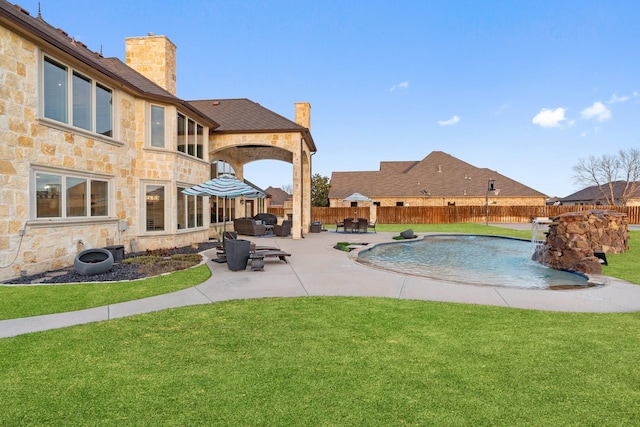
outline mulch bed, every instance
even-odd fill
[[[167,272],[160,267],[156,269],[151,265],[147,264],[143,266],[135,264],[119,263],[114,263],[112,268],[105,273],[87,276],[81,275],[76,272],[73,267],[69,268],[32,275],[19,277],[2,282],[4,284],[26,284],[41,283],[45,284],[95,282],[107,282],[133,280],[154,276]],[[179,254],[196,254],[203,251],[214,248],[217,244],[216,242],[205,242],[194,245],[177,248],[167,249],[161,249],[129,254],[124,258],[131,258],[141,256],[151,256],[168,257]]]

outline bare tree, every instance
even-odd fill
[[[293,192],[293,185],[291,184],[285,184],[281,186],[281,189],[288,194],[292,194]]]
[[[575,182],[585,185],[596,186],[604,197],[608,205],[615,205],[617,200],[625,207],[630,198],[640,196],[640,150],[636,149],[628,150],[620,150],[617,155],[603,155],[599,157],[591,156],[586,159],[580,159],[577,165],[573,166]]]

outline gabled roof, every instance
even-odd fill
[[[500,197],[547,197],[546,195],[496,172],[485,168],[478,168],[441,151],[434,151],[421,161],[407,162],[382,162],[379,171],[356,172],[332,172],[329,198],[342,199],[355,192],[359,192],[373,199],[384,197],[475,197],[485,197],[489,179],[494,179]]]
[[[277,188],[269,186],[265,191],[268,196],[271,196],[271,205],[275,206],[279,206],[284,205],[284,202],[292,196],[280,188]]]
[[[215,129],[215,133],[244,133],[248,132],[269,133],[275,133],[298,132],[303,134],[312,152],[317,151],[314,142],[308,129],[246,98],[238,99],[223,99],[195,100],[189,101],[190,105],[206,114],[221,126]]]
[[[602,184],[600,187],[596,185],[585,188],[565,197],[560,199],[561,202],[578,202],[580,201],[607,202],[600,188],[606,193],[609,194],[608,184]],[[613,192],[616,202],[622,199],[626,185],[626,181],[615,181],[613,184]],[[640,197],[638,193],[635,197]],[[635,192],[639,193],[640,191]]]
[[[36,42],[41,42],[65,53],[103,75],[122,85],[129,90],[143,97],[165,103],[179,106],[189,111],[195,115],[209,126],[216,127],[216,123],[192,106],[183,101],[128,66],[117,58],[105,58],[99,53],[94,52],[81,42],[69,37],[67,33],[60,29],[54,27],[45,21],[40,14],[36,17],[31,16],[29,12],[17,5],[13,5],[5,0],[0,0],[0,22],[5,22],[26,37]]]

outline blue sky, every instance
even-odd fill
[[[616,153],[619,149],[640,148],[640,61],[638,57],[640,2],[635,0],[577,1],[514,0],[496,1],[311,1],[277,0],[209,1],[185,0],[178,2],[143,0],[92,2],[76,0],[40,0],[43,19],[106,56],[124,59],[124,38],[148,34],[166,35],[177,45],[178,65],[177,75],[178,97],[188,100],[219,98],[248,98],[292,120],[295,102],[311,102],[311,130],[319,152],[313,156],[313,172],[330,177],[333,171],[378,170],[380,161],[420,160],[433,151],[443,151],[477,167],[487,167],[550,196],[567,196],[583,187],[574,183],[572,167],[582,158]],[[292,168],[287,163],[262,161],[245,166],[245,177],[264,188],[292,184]],[[18,0],[20,5],[36,16],[38,0]]]

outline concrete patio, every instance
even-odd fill
[[[331,296],[366,296],[487,305],[528,309],[573,312],[619,312],[640,311],[640,286],[606,276],[594,277],[599,281],[605,282],[605,286],[571,290],[535,290],[461,284],[389,272],[362,265],[355,261],[355,252],[347,253],[334,249],[334,245],[341,241],[372,244],[391,241],[399,233],[337,233],[333,230],[319,233],[310,233],[300,240],[273,237],[247,238],[259,245],[276,246],[291,254],[287,264],[275,258],[265,259],[264,271],[253,271],[249,268],[239,271],[230,271],[225,264],[206,261],[212,272],[211,278],[197,286],[173,293],[95,308],[72,312],[0,321],[0,337],[9,337],[22,334],[118,318],[177,307],[240,299],[278,297]],[[204,256],[216,258],[215,251],[207,251]],[[516,224],[513,228],[531,227],[531,224]],[[416,233],[421,236],[427,233]]]

